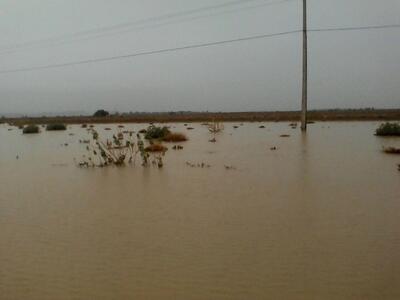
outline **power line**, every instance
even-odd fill
[[[92,40],[105,37],[128,33],[133,31],[160,27],[173,24],[178,24],[184,22],[196,20],[204,18],[211,17],[238,12],[241,12],[258,8],[268,6],[285,2],[293,1],[295,0],[282,0],[273,2],[261,3],[257,5],[250,6],[218,12],[205,15],[190,17],[178,20],[166,22],[155,24],[149,24],[126,29],[113,32],[105,32],[103,33],[99,32],[98,34],[86,37],[84,36],[80,38],[78,37],[71,40],[62,41],[62,40],[51,42],[49,45],[49,42],[44,42],[44,44],[37,43],[30,45],[28,45],[10,50],[0,51],[0,56],[15,53],[23,50],[27,48],[40,48],[44,48],[63,45],[69,43],[75,42]]]
[[[236,0],[216,5],[203,7],[195,9],[177,12],[149,18],[135,21],[122,23],[115,25],[102,27],[54,37],[19,44],[12,46],[0,48],[0,55],[3,54],[13,53],[26,48],[30,48],[43,45],[52,45],[63,44],[78,41],[84,41],[132,31],[136,29],[142,29],[167,25],[174,23],[165,22],[157,25],[153,25],[150,23],[165,21],[165,20],[174,19],[203,12],[221,9],[242,4],[248,4],[255,1],[261,1],[259,0]],[[292,0],[278,0],[278,1],[263,3],[254,7],[268,6],[285,2],[294,1]],[[202,18],[200,17],[194,17],[193,19]],[[182,21],[192,20],[190,18]],[[179,23],[179,21],[175,21],[175,23]],[[241,9],[248,9],[246,7]],[[213,15],[219,15],[218,13]]]
[[[140,56],[152,55],[157,54],[200,48],[233,43],[268,38],[303,32],[301,30],[295,30],[269,34],[257,35],[233,39],[219,41],[206,43],[196,44],[178,47],[155,50],[135,53],[123,55],[91,59],[55,64],[53,64],[35,67],[12,69],[0,71],[0,74],[15,73],[19,72],[41,70],[58,68],[70,66],[86,64],[116,60],[132,58]],[[400,28],[400,24],[389,24],[385,25],[381,25],[358,27],[346,27],[313,29],[307,30],[313,32],[330,32],[339,31],[362,30],[370,30],[394,28]]]
[[[349,31],[368,30],[381,29],[400,28],[400,24],[389,24],[387,25],[374,25],[370,26],[350,27],[342,27],[330,28],[312,29],[307,30],[310,32],[321,32],[340,31]]]
[[[125,55],[107,57],[69,62],[57,64],[53,64],[35,67],[12,69],[0,71],[0,74],[14,73],[21,72],[32,71],[65,67],[70,66],[102,62],[131,58],[141,56],[151,55],[185,50],[199,48],[214,46],[247,41],[267,38],[280,36],[292,34],[301,32],[301,30],[292,30],[294,31],[289,31],[270,34],[258,35],[227,40],[198,44],[189,45],[180,47],[162,49],[143,52],[139,52]]]

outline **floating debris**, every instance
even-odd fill
[[[209,142],[215,143],[216,141],[216,139],[214,138],[212,139],[210,139]]]
[[[260,130],[261,129],[267,128],[263,125],[259,126]]]
[[[194,128],[192,127],[187,127],[187,130],[194,130]]]
[[[291,136],[287,134],[284,134],[280,135],[280,137],[283,137],[286,138]]]
[[[104,130],[109,131],[112,129],[108,127],[107,127],[105,128],[104,129]]]
[[[277,147],[275,146],[273,147],[271,147],[270,150],[273,151],[277,150]]]

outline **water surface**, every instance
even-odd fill
[[[168,150],[163,169],[128,166],[119,168],[81,169],[76,167],[73,160],[85,152],[85,145],[78,142],[89,135],[76,124],[64,132],[43,132],[38,135],[22,135],[20,130],[0,124],[0,299],[304,299],[400,299],[400,172],[396,171],[400,157],[382,153],[382,146],[400,146],[400,139],[378,138],[373,135],[377,122],[338,122],[311,124],[306,135],[289,127],[287,123],[246,123],[234,130],[235,123],[226,123],[224,132],[218,135],[216,143],[207,142],[211,137],[206,128],[198,124],[191,124],[195,129],[189,132],[183,124],[171,124],[174,130],[185,132],[190,139],[181,151]],[[210,164],[211,168],[191,168],[185,162]],[[126,124],[125,130],[138,130],[148,125],[142,124]],[[117,126],[95,125],[101,135],[111,135],[102,128]],[[289,138],[281,138],[280,134],[290,134]]]

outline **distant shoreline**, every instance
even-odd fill
[[[158,123],[181,122],[207,122],[213,120],[224,122],[258,122],[262,121],[275,122],[285,121],[296,122],[300,121],[300,111],[281,111],[279,112],[184,112],[152,113],[117,114],[104,117],[82,116],[32,117],[4,118],[0,119],[0,122],[17,125],[34,124],[63,123],[69,124],[98,123],[146,123],[153,122]],[[400,109],[366,109],[364,110],[322,110],[310,111],[308,114],[309,121],[400,121]]]

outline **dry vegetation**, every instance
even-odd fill
[[[81,167],[102,167],[114,165],[119,166],[129,163],[135,165],[137,156],[139,155],[142,162],[142,166],[146,167],[151,164],[159,167],[159,168],[163,167],[163,162],[162,157],[166,151],[161,151],[162,154],[151,155],[149,152],[157,152],[149,149],[155,150],[155,148],[162,149],[166,148],[161,145],[155,146],[157,144],[151,144],[151,148],[145,147],[144,141],[138,133],[135,137],[132,132],[125,135],[123,133],[119,132],[113,135],[112,140],[101,140],[97,131],[93,129],[88,129],[92,136],[92,139],[84,140],[80,141],[86,145],[87,154],[83,155],[82,159],[77,165]]]
[[[163,137],[163,141],[168,142],[183,142],[188,140],[185,134],[179,133],[170,132],[165,136]]]
[[[154,144],[151,144],[145,148],[145,151],[148,152],[165,152],[169,149],[161,144],[157,143]]]

